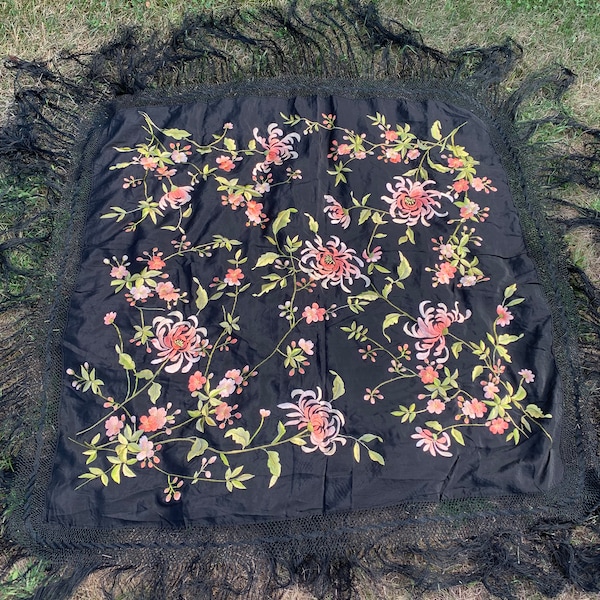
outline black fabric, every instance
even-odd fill
[[[552,351],[551,316],[526,246],[505,173],[484,124],[469,112],[442,102],[332,97],[244,98],[180,105],[118,109],[99,135],[77,282],[71,294],[60,368],[65,374],[58,418],[60,430],[48,500],[48,522],[69,526],[105,527],[144,523],[172,525],[257,522],[421,501],[531,493],[550,489],[561,482],[563,467],[558,453],[563,396]]]
[[[555,595],[568,580],[594,590],[597,549],[590,526],[585,546],[573,540],[574,527],[592,519],[600,497],[593,416],[595,400],[584,385],[594,374],[598,319],[594,285],[571,270],[578,295],[573,299],[559,241],[542,212],[567,180],[595,187],[600,133],[559,114],[542,121],[515,123],[520,107],[543,88],[559,99],[573,75],[560,69],[535,75],[508,97],[499,88],[521,51],[512,43],[442,55],[398,23],[382,23],[373,5],[350,1],[299,8],[191,17],[165,41],[139,39],[131,32],[89,56],[62,56],[81,77],[69,80],[56,65],[10,60],[17,73],[15,113],[0,134],[0,153],[8,175],[45,184],[52,211],[17,223],[14,240],[0,248],[4,277],[15,277],[9,252],[31,244],[49,254],[48,277],[29,274],[33,286],[2,305],[9,318],[1,347],[7,413],[0,431],[3,448],[19,462],[8,500],[7,536],[14,542],[11,565],[27,552],[48,561],[48,577],[34,597],[67,598],[91,573],[102,574],[106,595],[148,598],[274,598],[294,582],[320,597],[362,597],[358,576],[405,575],[421,590],[478,580],[499,597],[513,597],[516,579],[532,581],[544,594]],[[591,142],[583,151],[570,154],[530,143],[537,126],[558,122]],[[48,245],[46,231],[23,238],[23,227],[45,223],[54,216],[54,246]],[[468,226],[468,243],[446,246],[453,231],[459,238]],[[268,135],[287,141],[269,155]],[[286,300],[298,309],[286,320]],[[139,337],[142,314],[148,339]],[[596,216],[582,211],[588,225]]]

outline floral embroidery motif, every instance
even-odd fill
[[[419,139],[406,124],[389,124],[384,114],[368,116],[372,129],[368,134],[339,126],[336,115],[322,115],[322,121],[282,113],[283,125],[271,122],[263,135],[258,127],[237,136],[234,123],[225,123],[208,143],[199,143],[189,131],[161,128],[142,112],[147,138],[132,148],[115,149],[130,156],[110,169],[127,170],[123,185],[133,202],[112,208],[100,218],[122,223],[125,237],[142,226],[172,233],[171,240],[130,256],[104,258],[107,279],[122,307],[105,313],[103,323],[115,333],[115,363],[123,372],[124,387],[105,382],[88,362],[66,369],[75,391],[92,396],[107,412],[72,440],[82,448],[88,470],[80,475],[83,486],[98,481],[105,486],[142,476],[150,470],[164,475],[163,502],[178,502],[194,485],[223,485],[227,491],[244,490],[256,474],[246,471],[245,456],[261,456],[272,488],[283,474],[279,452],[299,445],[303,453],[330,457],[351,447],[355,462],[360,462],[362,452],[385,469],[385,458],[368,444],[386,443],[376,434],[349,435],[357,427],[334,402],[346,394],[345,402],[382,410],[415,428],[405,433],[432,460],[443,460],[467,444],[463,432],[475,430],[516,445],[551,417],[526,398],[536,375],[524,366],[514,376],[508,347],[521,339],[517,306],[526,299],[516,297],[516,284],[507,287],[499,305],[484,317],[490,328],[483,339],[470,339],[468,323],[473,313],[457,300],[453,306],[436,300],[434,289],[472,288],[488,280],[472,250],[483,242],[480,228],[491,212],[481,204],[482,195],[497,192],[489,178],[477,174],[478,161],[455,141],[460,127],[443,136],[440,121],[432,123],[429,139]],[[294,167],[302,141],[323,131],[330,137],[328,174],[337,195],[323,194],[320,215],[289,208],[273,213],[270,192],[302,178],[302,171]],[[381,366],[387,376],[349,399],[342,374],[331,371],[330,388],[309,387],[295,379],[310,374],[322,351],[319,328],[326,326],[347,334],[349,352],[357,352],[361,364]],[[235,212],[241,226],[265,229],[266,250],[251,265],[240,241],[218,233],[204,240],[189,240],[185,227],[211,183],[219,210]],[[279,337],[252,365],[235,362],[246,323],[239,303],[254,300],[277,293]],[[248,414],[245,392],[269,361],[284,369],[293,390],[276,404]],[[348,188],[353,162],[378,160],[394,173],[377,192],[359,198]],[[177,261],[210,259],[217,265],[205,282],[191,275],[193,290],[176,278]],[[414,379],[421,391],[409,405],[386,406],[387,389],[405,379]],[[419,274],[423,295],[417,314],[402,303],[409,278]],[[418,235],[422,246],[430,250],[424,278],[408,258]],[[167,467],[162,452],[175,444],[188,451],[182,468]],[[167,398],[164,385],[181,378],[188,398]],[[377,306],[378,330],[360,315]],[[219,323],[204,316],[209,306],[223,316]],[[469,354],[470,373],[454,362]],[[328,237],[318,233],[323,222],[337,233]],[[235,357],[223,367],[219,354]],[[336,303],[329,302],[324,290],[336,295]],[[344,325],[337,324],[338,313],[347,318]],[[446,183],[442,190],[435,173]],[[302,132],[283,130],[303,126]],[[435,226],[437,238],[428,237]]]

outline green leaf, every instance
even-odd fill
[[[374,301],[378,299],[379,295],[374,291],[366,291],[354,296],[353,295],[353,299],[369,301]]]
[[[409,262],[403,254],[402,252],[399,252],[399,257],[400,261],[397,267],[397,272],[399,280],[403,280],[409,277],[412,272],[412,268]]]
[[[162,130],[163,134],[176,140],[181,140],[190,137],[192,134],[184,130],[178,129],[166,129]]]
[[[148,394],[152,403],[155,404],[159,397],[160,397],[162,390],[162,385],[157,382],[153,382],[151,386],[150,386],[148,390]]]
[[[516,292],[517,286],[516,284],[512,284],[512,285],[507,287],[504,292],[504,299],[507,299],[511,297]]]
[[[457,360],[458,358],[463,346],[461,342],[455,342],[451,347],[451,351],[453,355]]]
[[[135,478],[137,476],[136,475],[131,469],[128,465],[124,464],[122,466],[122,472],[125,477],[131,478]]]
[[[408,226],[406,230],[406,237],[407,237],[411,244],[415,245],[415,241],[414,232],[411,227]]]
[[[306,445],[306,441],[305,440],[301,438],[295,437],[296,438],[291,438],[289,441],[293,444],[295,445],[302,446]]]
[[[190,462],[194,458],[203,455],[206,450],[208,449],[209,445],[205,439],[195,437],[190,450],[187,455],[187,461]]]
[[[129,354],[123,353],[119,353],[119,364],[121,364],[125,370],[135,370],[135,363],[133,359]]]
[[[366,433],[368,434],[364,434],[358,439],[363,442],[368,443],[374,440],[378,440],[379,442],[383,442],[382,438],[379,436],[372,434]]]
[[[523,333],[517,336],[508,334],[502,334],[498,336],[498,343],[501,345],[507,345],[516,341],[517,341],[523,337]]]
[[[441,124],[439,120],[436,120],[433,124],[431,128],[431,135],[434,140],[439,141],[442,139],[441,132]]]
[[[225,466],[229,467],[229,461],[227,457],[224,453],[219,453],[219,456],[222,462]],[[228,470],[229,472],[229,469]]]
[[[258,259],[256,264],[253,268],[253,270],[257,268],[265,266],[270,265],[280,256],[278,253],[272,252],[268,252],[261,255]]]
[[[121,478],[120,480],[121,472],[121,465],[119,464],[115,464],[112,468],[110,473],[111,477],[115,483],[120,484]]]
[[[437,421],[428,421],[424,424],[428,427],[429,427],[435,431],[440,432],[441,432],[443,428],[441,424]]]
[[[147,369],[144,369],[136,373],[136,377],[140,379],[151,380],[154,375],[154,374],[151,370]]]
[[[354,459],[358,464],[360,461],[360,444],[356,441],[353,447],[353,453]]]
[[[309,228],[311,232],[316,233],[318,232],[319,226],[318,222],[315,220],[313,216],[308,213],[304,213],[307,218],[308,216],[309,224]]]
[[[240,427],[238,428],[230,429],[224,434],[224,438],[231,437],[235,443],[240,444],[242,448],[246,448],[250,442],[250,433],[246,430]]]
[[[334,375],[334,378],[332,390],[332,401],[344,395],[345,391],[345,387],[344,382],[342,378],[339,374],[332,370],[329,370],[330,374]]]
[[[459,444],[463,446],[465,446],[464,438],[463,437],[462,433],[457,429],[456,428],[452,428],[451,430],[451,434],[454,440]]]
[[[534,404],[528,404],[525,410],[526,414],[535,419],[538,418],[550,418],[553,416],[549,414],[544,414],[538,406]]]
[[[511,307],[519,304],[523,302],[524,302],[525,298],[516,298],[512,300],[505,305],[507,307]]]
[[[472,375],[472,381],[474,381],[482,374],[484,369],[483,365],[477,365],[473,368]]]
[[[517,402],[518,402],[522,400],[527,396],[527,392],[526,391],[521,384],[513,396],[513,400]]]
[[[285,427],[281,421],[279,421],[277,427],[277,435],[273,441],[273,444],[281,440],[285,434],[286,433],[286,429]]]
[[[290,223],[292,214],[298,212],[296,208],[290,208],[280,212],[275,219],[272,226],[273,235],[276,235],[279,231],[285,227]]]
[[[383,466],[385,465],[385,461],[382,455],[374,451],[369,449],[368,452],[369,459],[380,464]]]
[[[267,451],[268,458],[267,465],[268,469],[272,476],[269,483],[269,488],[273,487],[281,474],[281,466],[279,457],[279,453],[275,451]]]
[[[358,225],[362,225],[364,223],[370,218],[371,214],[371,210],[369,209],[364,209],[360,211],[358,222]]]
[[[194,277],[193,280],[198,286],[196,293],[195,305],[198,310],[199,311],[203,310],[207,305],[209,300],[208,295],[206,291],[200,283],[198,278]]]
[[[385,318],[382,327],[382,332],[385,338],[391,343],[391,339],[386,333],[386,329],[393,325],[397,324],[401,316],[401,313],[389,313]]]

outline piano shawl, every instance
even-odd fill
[[[288,80],[210,86],[182,95],[127,96],[104,106],[84,134],[73,159],[68,216],[62,226],[63,246],[43,369],[43,425],[30,461],[21,527],[41,555],[79,563],[77,579],[96,568],[154,565],[160,584],[145,593],[169,598],[184,571],[204,593],[263,597],[292,582],[333,586],[351,595],[354,567],[416,575],[409,553],[431,561],[466,552],[453,582],[470,572],[501,594],[509,570],[550,590],[540,549],[546,524],[584,513],[590,491],[577,421],[586,405],[578,385],[563,293],[564,279],[515,132],[480,99],[417,83]],[[487,578],[503,559],[507,566],[494,585]]]

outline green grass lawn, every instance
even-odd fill
[[[499,43],[510,37],[523,47],[525,56],[507,84],[509,91],[530,73],[555,63],[561,63],[576,73],[578,78],[564,100],[569,115],[600,128],[600,5],[598,0],[375,0],[381,13],[419,31],[428,45],[444,50]],[[220,13],[229,9],[270,5],[285,6],[283,0],[84,0],[0,0],[0,56],[12,55],[25,59],[51,59],[64,49],[86,52],[109,40],[125,25],[135,25],[146,31],[165,32],[186,13],[208,10]],[[18,222],[23,215],[12,213],[12,200],[25,198],[31,215],[46,211],[44,189],[33,179],[17,186],[0,174],[0,244],[7,239],[7,230]],[[25,598],[41,575],[42,567],[23,563],[16,566],[6,580],[0,583],[0,600]],[[588,271],[596,283],[600,282],[599,253],[583,230],[580,235],[572,235],[569,241],[574,262]],[[491,597],[479,583],[424,595],[425,600],[483,600]],[[15,300],[28,284],[27,274],[16,274],[0,283],[0,303]],[[15,250],[11,257],[13,263],[25,272],[40,268],[45,258],[24,246]],[[410,589],[403,581],[393,582],[379,590],[370,592],[373,599],[396,600],[413,597]],[[8,70],[0,65],[0,115],[10,111],[11,93],[11,78]],[[567,193],[573,201],[600,210],[600,197],[572,187]],[[558,598],[583,600],[599,597],[570,589]],[[97,599],[93,579],[76,598]],[[50,223],[43,218],[36,221],[34,235],[47,235]],[[285,600],[298,600],[311,598],[297,591],[289,591]],[[543,113],[546,106],[543,101],[528,109],[528,115]],[[562,139],[560,129],[548,133],[563,144],[577,143],[570,139]],[[521,598],[541,598],[523,585]],[[7,458],[0,456],[0,464],[6,463]]]

